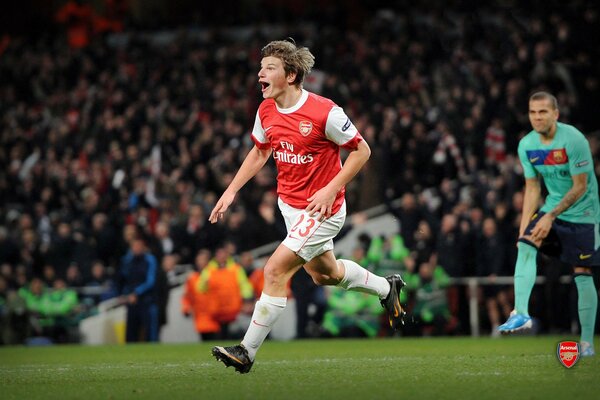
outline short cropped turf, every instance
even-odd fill
[[[600,355],[580,360],[571,370],[564,367],[557,360],[556,349],[558,341],[574,338],[543,336],[493,339],[449,338],[432,339],[420,338],[401,338],[358,340],[309,340],[286,342],[266,341],[250,374],[241,375],[215,361],[210,354],[211,343],[180,345],[152,344],[89,347],[85,346],[13,347],[0,348],[0,397],[5,400],[12,399],[301,399],[563,399],[597,399],[600,392]]]

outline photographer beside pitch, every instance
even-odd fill
[[[584,135],[573,126],[558,122],[559,112],[556,98],[548,92],[537,92],[529,98],[529,117],[533,130],[520,140],[518,150],[519,157],[523,167],[525,179],[525,194],[518,241],[518,254],[514,277],[515,308],[509,319],[497,329],[504,334],[531,328],[532,320],[528,313],[528,302],[536,277],[536,258],[538,250],[556,257],[573,266],[575,281],[578,293],[578,310],[581,327],[581,345],[582,357],[595,355],[593,341],[598,298],[592,275],[592,267],[600,266],[600,206],[598,188],[590,146]],[[541,197],[540,176],[544,181],[548,194],[542,207],[538,210]]]
[[[398,274],[384,278],[371,273],[353,261],[336,259],[333,253],[333,239],[343,226],[346,217],[345,186],[358,172],[370,156],[370,148],[342,109],[330,100],[304,90],[301,84],[314,65],[314,57],[306,47],[297,47],[292,41],[272,41],[262,49],[262,58],[258,78],[264,100],[259,106],[251,136],[255,144],[246,157],[232,181],[216,204],[209,217],[210,223],[216,223],[232,203],[237,193],[265,164],[272,154],[276,162],[278,203],[284,217],[288,234],[269,259],[264,268],[264,286],[262,294],[255,306],[249,327],[240,345],[225,347],[217,346],[212,349],[213,355],[227,366],[232,366],[240,373],[250,372],[256,353],[286,306],[287,281],[303,266],[317,285],[335,285],[348,290],[354,290],[377,295],[388,312],[391,326],[395,329],[403,322],[404,311],[399,303],[399,295],[404,283]],[[340,146],[351,152],[342,166],[340,155]]]

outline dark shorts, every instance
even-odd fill
[[[595,248],[597,239],[600,235],[598,224],[573,223],[556,218],[548,235],[543,241],[539,249],[542,253],[558,258],[562,261],[573,266],[582,266],[587,267],[600,265],[600,249]],[[537,222],[545,213],[540,211],[533,215],[533,217],[525,231],[525,235],[530,235]]]

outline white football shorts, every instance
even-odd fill
[[[345,200],[339,211],[324,221],[320,221],[314,217],[310,217],[308,213],[303,209],[296,209],[285,203],[279,198],[278,204],[284,218],[288,234],[281,244],[283,244],[307,262],[319,255],[334,248],[333,239],[340,231],[344,224],[346,217],[346,205]]]

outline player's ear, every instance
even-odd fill
[[[295,83],[297,76],[297,72],[293,71],[290,71],[286,78],[289,85],[290,84],[295,84]]]

